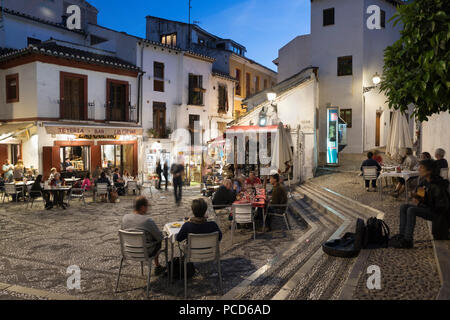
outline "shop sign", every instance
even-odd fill
[[[97,136],[104,136],[135,135],[143,135],[143,129],[141,128],[132,129],[134,128],[105,128],[83,127],[59,126],[45,126],[47,134],[69,134],[74,135]]]
[[[80,139],[92,140],[95,139],[104,139],[117,140],[119,137],[115,135],[92,135],[80,134],[75,136],[77,137],[75,138]]]

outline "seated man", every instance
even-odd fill
[[[280,183],[280,177],[278,173],[270,175],[270,182],[273,186],[271,199],[269,203],[276,206],[274,207],[269,207],[268,214],[266,218],[266,232],[271,232],[271,219],[272,221],[271,213],[284,213],[285,208],[277,208],[276,205],[282,205],[287,204],[288,200],[287,193],[284,187]]]
[[[423,184],[418,186],[413,196],[414,205],[408,204],[403,204],[400,208],[400,222],[399,233],[390,239],[390,245],[396,248],[413,248],[413,235],[417,216],[433,222],[433,234],[435,239],[448,239],[448,226],[450,201],[448,191],[449,182],[434,174],[435,172],[435,164],[433,160],[422,160],[419,166],[419,175],[423,180]]]
[[[368,152],[366,161],[364,160],[360,168],[361,172],[363,171],[363,167],[377,167],[377,175],[378,177],[380,170],[381,172],[381,167],[379,163],[375,160],[373,158],[373,154],[372,152]],[[365,180],[365,187],[368,192],[370,191],[369,185],[370,181],[371,180]],[[372,180],[372,188],[376,189],[376,180]]]
[[[207,209],[207,203],[202,199],[193,200],[191,208],[194,215],[194,217],[191,217],[188,222],[184,223],[181,229],[176,238],[177,241],[179,242],[183,241],[187,239],[189,233],[196,234],[203,234],[212,233],[218,231],[219,233],[219,242],[222,238],[222,233],[220,229],[216,223],[212,221],[208,222],[205,216]]]
[[[231,206],[236,199],[236,193],[233,189],[232,187],[232,183],[230,179],[225,179],[222,184],[219,188],[214,194],[212,200],[212,202],[215,207],[215,209],[223,209],[223,208]]]
[[[252,186],[259,184],[261,184],[261,180],[257,177],[253,171],[251,171],[248,178],[245,181],[246,184]]]
[[[155,271],[155,275],[159,275],[166,269],[159,264],[159,256],[162,245],[163,235],[155,223],[150,217],[146,216],[148,208],[148,201],[143,195],[135,200],[135,205],[134,212],[125,215],[122,220],[122,225],[121,229],[127,231],[143,231],[146,237],[147,243],[147,247],[149,256],[154,256],[154,261],[156,266]]]

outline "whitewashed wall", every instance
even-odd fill
[[[447,113],[442,112],[442,113],[433,115],[428,121],[422,123],[422,150],[430,153],[434,158],[434,153],[437,148],[443,148],[446,152],[446,158],[450,160],[450,112],[445,112]]]

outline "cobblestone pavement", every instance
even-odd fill
[[[368,275],[364,274],[360,277],[357,288],[352,298],[369,300],[374,299],[436,299],[440,286],[439,276],[434,256],[432,241],[426,224],[423,219],[418,218],[414,236],[415,240],[414,249],[398,249],[392,248],[371,250],[368,260],[364,269],[371,265],[378,265],[381,269],[381,290],[367,290],[366,283]],[[385,193],[381,201],[377,192],[367,192],[363,187],[363,181],[357,172],[332,173],[323,171],[323,175],[312,180],[313,183],[326,187],[343,195],[385,212],[385,220],[391,229],[391,235],[397,234],[399,226],[399,207],[406,200],[393,198]]]
[[[132,211],[133,196],[120,197],[120,203],[92,203],[90,199],[86,207],[75,200],[67,210],[53,209],[48,211],[44,209],[41,201],[35,203],[32,209],[27,209],[24,203],[10,203],[0,204],[0,282],[49,291],[60,294],[69,294],[82,299],[145,299],[146,278],[141,275],[139,264],[130,264],[124,267],[118,294],[113,293],[120,260],[120,250],[117,232],[123,215]],[[263,234],[257,225],[257,239],[253,242],[251,230],[239,229],[235,235],[234,245],[231,245],[228,217],[218,217],[218,222],[224,234],[221,245],[224,294],[286,249],[308,229],[304,221],[291,215],[289,219],[293,230],[286,231],[282,219],[274,219],[272,232]],[[153,192],[153,196],[148,195],[151,201],[150,214],[161,229],[165,223],[182,220],[185,212],[191,212],[190,205],[192,199],[201,197],[198,188],[183,189],[184,195],[181,207],[175,207],[172,192]],[[217,272],[208,273],[208,265],[197,265],[199,271],[189,283],[189,295],[191,299],[218,299]],[[151,299],[179,299],[184,297],[183,281],[176,281],[173,285],[167,286],[166,278],[152,276],[151,285]],[[81,268],[81,291],[67,289],[66,284],[69,274],[66,273],[67,267],[75,264]],[[0,290],[0,299],[29,299],[27,295],[11,294]]]

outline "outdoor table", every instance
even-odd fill
[[[27,192],[27,187],[34,184],[34,181],[27,181],[26,183],[22,181],[17,181],[19,182],[15,182],[15,184],[16,190],[20,189],[22,192],[24,201],[26,199],[25,196]]]
[[[394,171],[392,172],[383,172],[379,175],[378,180],[380,184],[379,188],[380,200],[382,197],[382,183],[383,179],[382,178],[390,177],[403,178],[405,181],[405,197],[407,202],[408,200],[408,186],[407,182],[410,178],[419,176],[419,171],[414,171],[404,170],[401,172]]]
[[[45,185],[44,187],[44,191],[47,191],[51,193],[53,197],[54,200],[55,196],[55,193],[58,192],[62,191],[65,192],[70,191],[72,187],[70,186],[53,186]]]
[[[82,180],[79,178],[66,178],[63,180],[67,183],[72,184],[76,182]]]
[[[182,226],[184,223],[184,221],[176,221],[178,222],[173,222],[165,224],[164,229],[163,229],[167,236],[171,246],[171,257],[170,261],[173,261],[170,265],[170,281],[173,281],[173,268],[174,248],[174,244],[176,241],[176,237],[180,231]],[[176,227],[172,226],[175,224],[179,224],[180,226],[180,227]],[[180,262],[181,264],[181,260],[180,258]]]

